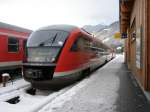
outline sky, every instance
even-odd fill
[[[103,24],[108,25],[115,21],[119,20],[119,0],[0,0],[0,22],[2,22],[10,24],[15,25],[33,30],[35,30],[41,27],[56,24],[68,24],[75,25],[81,27],[85,25],[92,25]]]

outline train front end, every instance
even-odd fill
[[[55,84],[53,77],[57,63],[58,60],[64,45],[66,40],[69,35],[69,33],[65,31],[61,30],[51,29],[41,29],[43,30],[38,30],[33,33],[32,33],[27,42],[27,58],[23,65],[23,75],[24,79],[31,83],[31,84],[37,88],[40,88],[49,87],[49,85],[53,85],[54,82]]]

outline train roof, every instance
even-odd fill
[[[3,28],[16,31],[21,32],[31,33],[33,31],[28,29],[22,28],[17,26],[4,23],[0,22],[0,28]]]
[[[77,27],[72,25],[53,25],[49,26],[43,27],[37,30],[37,31],[42,30],[61,30],[65,31],[70,32],[75,29],[79,27]]]

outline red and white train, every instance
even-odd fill
[[[68,82],[71,82],[78,79],[84,75],[88,72],[92,71],[109,60],[113,58],[113,53],[112,49],[105,45],[99,40],[95,38],[90,34],[82,29],[79,28],[74,26],[68,25],[52,25],[54,26],[50,26],[39,29],[31,34],[27,41],[27,59],[25,63],[23,65],[23,75],[25,79],[25,80],[30,81],[34,88],[45,88],[57,85],[68,84]]]
[[[32,31],[30,30],[29,30],[15,26],[3,23],[0,22],[0,82],[1,80],[1,74],[5,72],[12,72],[10,73],[18,71],[20,69],[21,72],[22,61],[24,57],[25,45],[27,38]]]

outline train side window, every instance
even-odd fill
[[[78,51],[84,51],[84,41],[82,37],[78,37],[75,41],[71,48],[71,51],[77,52]]]
[[[8,52],[18,52],[19,50],[19,39],[18,39],[14,37],[9,37],[8,40]]]
[[[84,47],[84,50],[87,52],[91,52],[91,50],[92,42],[89,40],[84,38],[84,45],[83,43]]]
[[[74,43],[71,48],[71,51],[76,51],[89,52],[91,50],[90,47],[90,41],[86,39],[83,37],[78,37],[76,41]]]
[[[73,52],[79,51],[78,44],[79,38],[77,38],[77,39],[73,44],[71,48],[71,51],[75,51]]]

